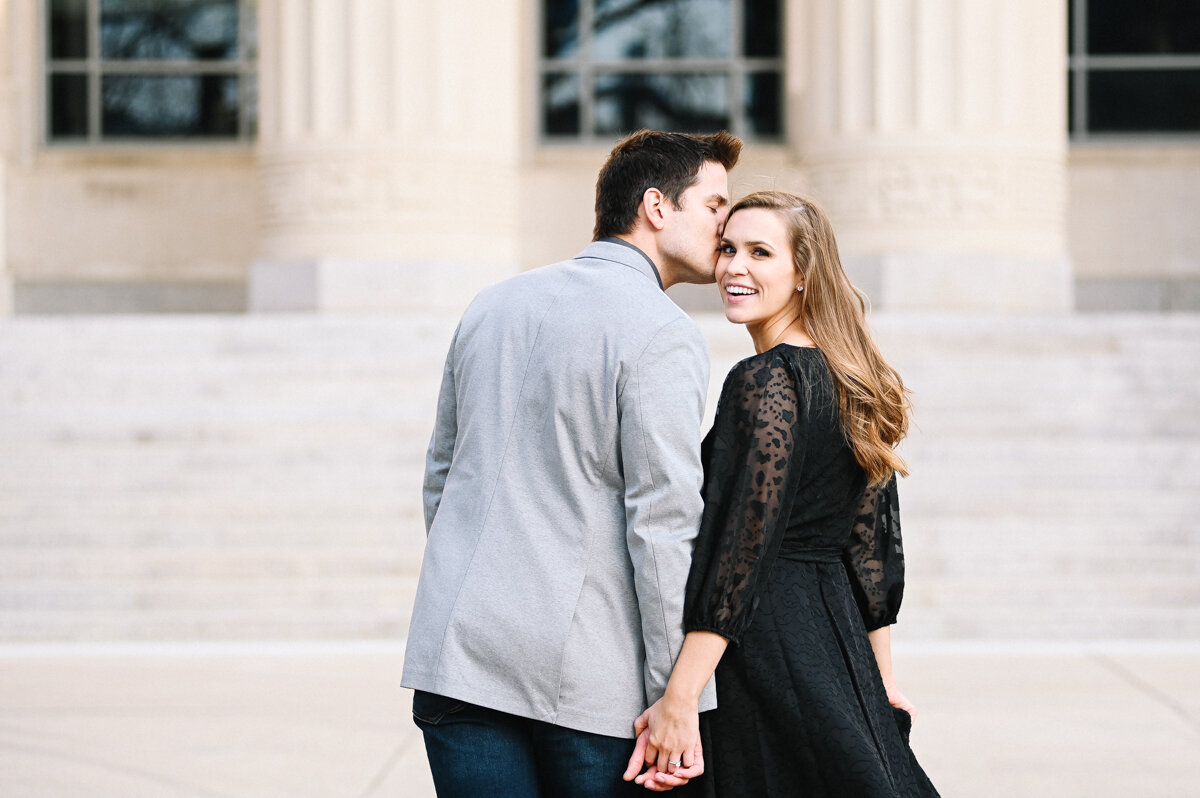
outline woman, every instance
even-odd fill
[[[823,212],[807,199],[772,190],[749,195],[733,206],[722,239],[716,274],[728,320],[746,325],[758,354],[736,365],[725,382],[713,427],[705,441],[705,512],[688,584],[685,623],[688,633],[663,698],[639,719],[639,730],[648,724],[651,769],[637,779],[652,789],[670,788],[705,765],[703,784],[709,794],[769,796],[937,796],[909,749],[906,736],[914,709],[893,683],[888,626],[895,621],[904,582],[894,473],[908,473],[894,449],[907,430],[909,405],[901,378],[882,358],[866,330],[864,301],[841,268],[832,228]],[[716,669],[719,709],[705,715],[703,764],[696,755],[696,697]]]

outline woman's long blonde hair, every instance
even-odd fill
[[[804,291],[798,294],[802,328],[824,354],[837,389],[841,423],[845,437],[871,484],[883,484],[894,472],[907,476],[907,465],[894,449],[907,433],[912,404],[900,375],[885,361],[870,336],[866,322],[867,300],[849,280],[841,264],[833,229],[825,213],[813,200],[781,191],[759,191],[742,198],[731,209],[730,216],[742,209],[759,208],[776,211],[786,222],[792,242],[794,267],[803,279]]]

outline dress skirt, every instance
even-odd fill
[[[792,796],[842,798],[937,796],[937,792],[915,759],[907,741],[910,720],[906,712],[890,707],[863,621],[841,562],[786,559],[778,557],[760,594],[754,616],[739,645],[730,645],[717,668],[718,709],[701,715],[706,765],[699,792],[709,796]]]

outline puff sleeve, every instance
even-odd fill
[[[750,622],[756,603],[757,585],[764,578],[779,549],[791,511],[803,459],[805,427],[795,374],[782,359],[768,354],[744,360],[731,371],[724,385],[713,427],[705,441],[705,507],[686,591],[685,624],[687,631],[712,631],[736,643]]]
[[[884,486],[867,486],[861,497],[849,544],[844,551],[843,559],[857,604],[869,631],[895,623],[901,603],[904,589],[904,563],[900,526],[896,478],[894,473]]]

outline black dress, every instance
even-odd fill
[[[713,427],[704,441],[705,509],[687,589],[685,629],[714,631],[731,641],[716,671],[718,708],[701,716],[706,768],[697,791],[718,796],[791,796],[843,798],[938,795],[908,747],[909,716],[889,705],[867,632],[894,623],[903,590],[903,569],[895,478],[882,488],[867,488],[866,476],[843,437],[831,375],[820,349],[782,345],[738,363],[726,379]]]

